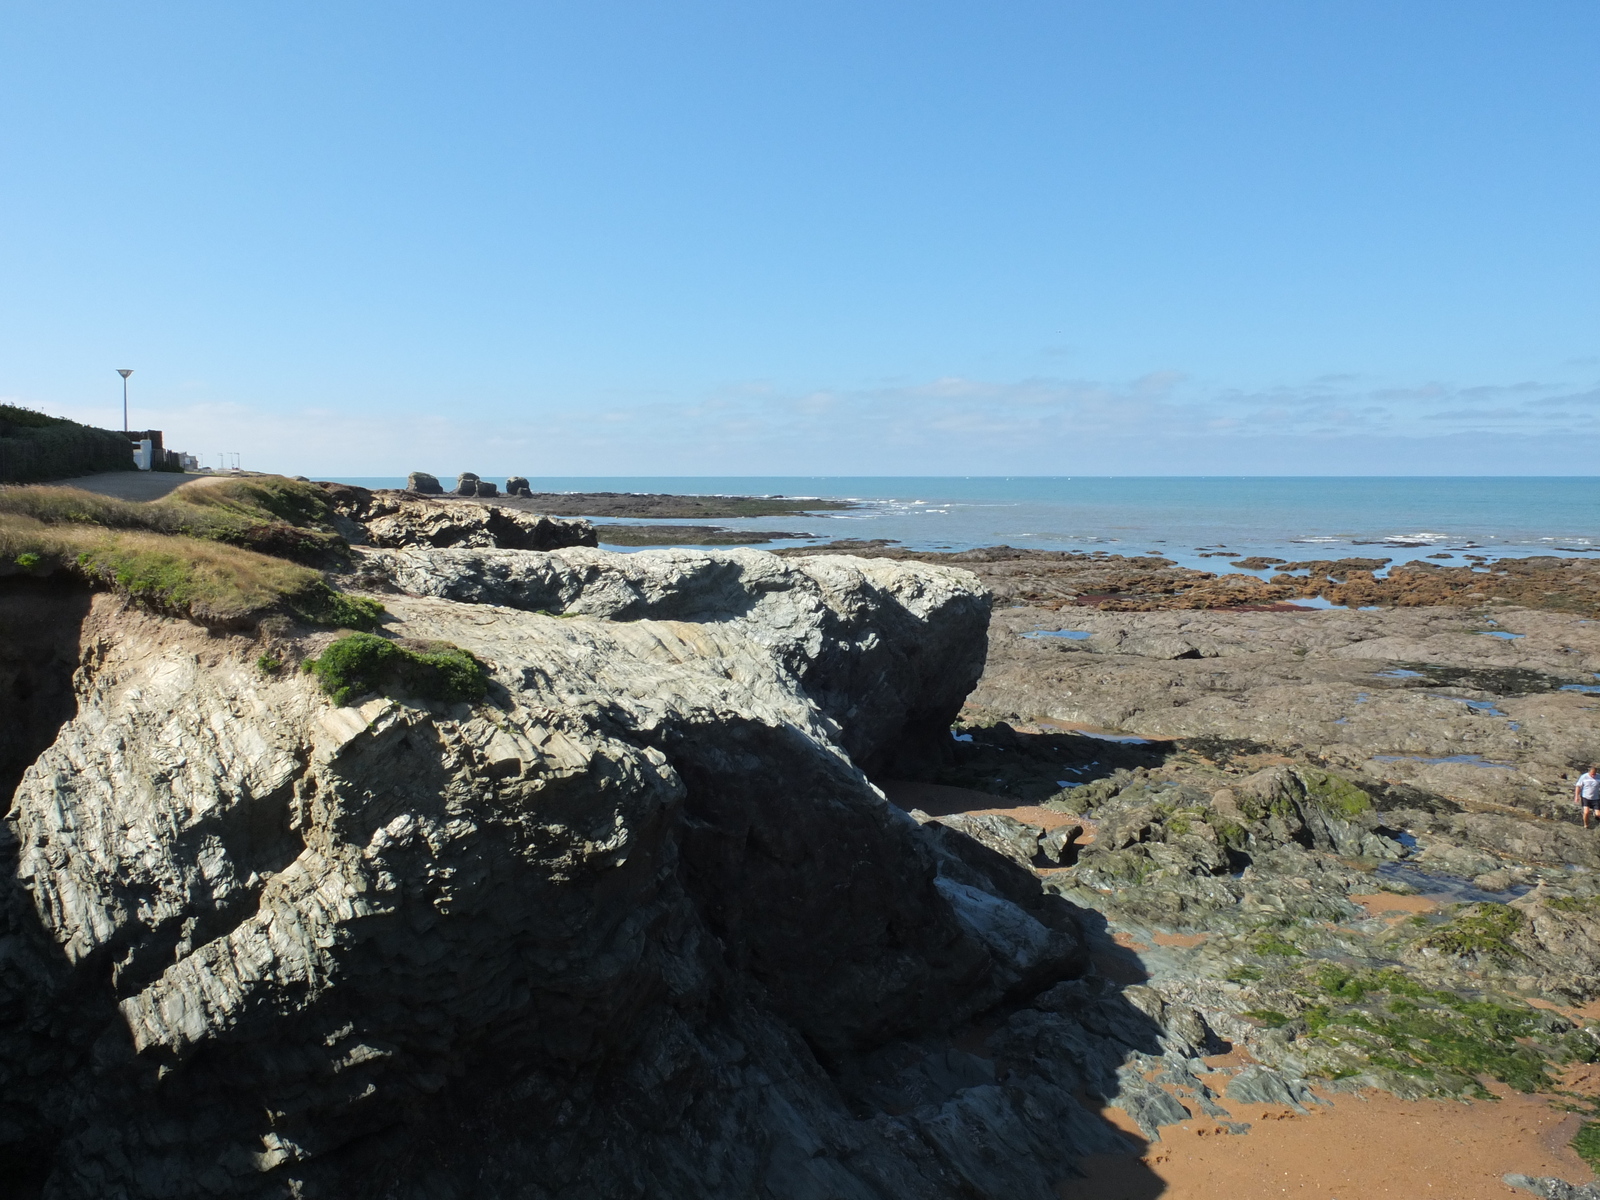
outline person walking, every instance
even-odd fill
[[[1600,766],[1591,765],[1587,771],[1579,777],[1574,789],[1574,800],[1581,808],[1583,825],[1586,830],[1589,826],[1589,822],[1591,811],[1600,819]]]

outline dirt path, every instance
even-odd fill
[[[70,487],[133,502],[146,502],[163,498],[186,483],[223,479],[229,476],[131,470],[113,472],[53,481],[41,486]]]

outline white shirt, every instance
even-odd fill
[[[1585,800],[1594,800],[1600,796],[1600,778],[1590,773],[1586,773],[1579,778],[1577,789],[1581,798]]]

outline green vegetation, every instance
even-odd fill
[[[1600,916],[1600,897],[1556,897],[1543,901],[1546,908],[1555,911],[1579,915]]]
[[[37,487],[0,489],[0,522],[26,518],[47,526],[83,526],[181,536],[218,542],[314,565],[329,561],[345,549],[343,539],[329,529],[313,527],[332,515],[320,488],[279,477],[198,481],[182,486],[166,498],[150,503],[132,503],[72,488]]]
[[[370,630],[377,627],[385,611],[380,603],[368,598],[351,596],[335,590],[320,579],[316,579],[301,590],[285,597],[285,608],[308,623],[357,630]]]
[[[1525,924],[1526,918],[1521,911],[1505,905],[1490,903],[1470,906],[1450,921],[1422,939],[1420,945],[1432,948],[1454,957],[1469,957],[1507,966],[1524,955],[1511,944],[1510,938]]]
[[[133,468],[131,443],[124,434],[94,428],[11,405],[0,404],[0,483],[22,483]]]
[[[1285,1014],[1274,1010],[1248,1010],[1243,1012],[1242,1016],[1256,1021],[1270,1028],[1280,1028],[1291,1024],[1294,1019]]]
[[[1596,1172],[1600,1172],[1600,1122],[1590,1121],[1583,1124],[1570,1143],[1572,1149]]]
[[[1526,1093],[1553,1087],[1549,1065],[1591,1056],[1592,1049],[1566,1019],[1522,1005],[1463,996],[1451,991],[1425,987],[1396,969],[1356,971],[1324,963],[1299,981],[1301,991],[1320,1000],[1301,1015],[1308,1052],[1319,1046],[1337,1052],[1324,1075],[1348,1075],[1355,1060],[1437,1086],[1443,1092],[1484,1094],[1477,1078],[1487,1075]]]
[[[1296,773],[1305,788],[1307,797],[1315,806],[1332,815],[1347,818],[1359,816],[1372,810],[1372,802],[1367,793],[1339,775],[1313,767],[1301,766],[1296,768]]]
[[[1252,940],[1251,947],[1256,953],[1265,956],[1294,957],[1304,957],[1304,951],[1277,933],[1270,931],[1265,931],[1256,935]]]
[[[383,610],[375,601],[347,596],[329,586],[319,572],[289,560],[318,562],[344,550],[344,541],[331,531],[293,523],[317,521],[330,514],[319,488],[285,479],[266,477],[184,485],[165,500],[138,505],[66,487],[0,488],[0,572],[8,561],[20,569],[60,570],[77,574],[93,584],[114,588],[158,610],[188,616],[208,624],[237,625],[277,610],[314,624],[357,629],[374,628]]]
[[[283,661],[270,654],[264,653],[256,659],[256,668],[265,674],[275,674],[283,668]]]
[[[417,697],[448,702],[481,700],[487,691],[487,673],[481,663],[468,652],[447,643],[431,643],[413,649],[371,634],[357,633],[333,642],[319,658],[307,661],[304,669],[315,674],[336,705],[344,705],[357,696],[373,692],[397,690]]]

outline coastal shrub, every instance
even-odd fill
[[[482,700],[487,691],[487,672],[481,663],[467,651],[447,643],[428,643],[414,650],[372,634],[356,633],[333,642],[318,658],[307,661],[304,669],[316,675],[324,690],[339,706],[362,694],[398,689],[419,698],[449,702]]]
[[[133,470],[132,445],[124,434],[87,426],[11,405],[0,404],[0,483],[24,483],[110,471]]]
[[[256,668],[265,674],[275,674],[281,670],[283,666],[282,660],[270,654],[264,653],[256,659]]]
[[[376,628],[385,611],[380,602],[368,598],[353,596],[337,591],[319,578],[309,582],[301,589],[285,598],[285,608],[308,623],[357,630],[370,630]]]

